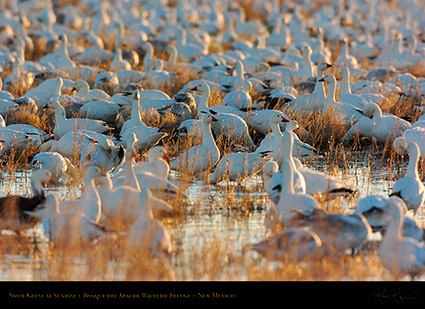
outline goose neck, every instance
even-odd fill
[[[212,124],[203,122],[202,125],[202,129],[203,137],[202,144],[206,145],[210,145],[215,144],[211,129],[211,125]]]
[[[346,94],[351,94],[350,79],[350,74],[347,69],[342,71],[343,79],[341,93]]]
[[[206,90],[202,92],[201,98],[199,104],[199,111],[204,111],[208,108],[207,104],[210,94],[210,90],[207,88]]]
[[[44,195],[43,185],[41,181],[38,179],[36,178],[31,180],[31,184],[34,196],[39,196]]]
[[[411,177],[415,177],[413,178],[419,179],[418,168],[419,154],[416,148],[414,151],[411,151],[409,160],[406,172],[406,176]]]
[[[134,98],[132,104],[132,108],[131,121],[134,123],[138,123],[142,122],[140,114],[140,109],[139,100],[135,99]]]
[[[386,243],[401,239],[402,235],[403,224],[401,211],[397,206],[397,209],[393,212],[385,231],[385,235],[382,243]],[[389,206],[392,207],[396,207],[394,204],[393,206]]]

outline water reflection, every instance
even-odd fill
[[[216,186],[206,184],[201,181],[196,182],[185,191],[188,199],[183,216],[177,219],[166,219],[165,223],[169,227],[177,252],[170,258],[169,265],[174,273],[173,280],[211,280],[204,274],[211,271],[209,264],[219,263],[219,272],[211,279],[218,280],[243,280],[249,278],[242,265],[250,262],[247,257],[256,253],[246,251],[248,246],[266,237],[270,232],[264,225],[264,217],[273,205],[262,189],[262,181],[260,176],[253,176],[244,182],[242,186],[235,183],[220,183]],[[45,257],[49,254],[49,243],[39,243],[42,233],[41,226],[37,226],[34,230],[28,231],[26,240],[18,240],[19,248],[11,248],[7,246],[9,237],[14,243],[18,237],[7,231],[1,232],[2,251],[0,257],[0,280],[50,280],[48,261]],[[345,211],[350,212],[357,199],[369,194],[380,194],[387,195],[395,180],[405,169],[406,163],[402,163],[396,168],[389,169],[376,157],[366,159],[352,155],[355,160],[351,160],[348,166],[337,169],[344,181],[358,192],[357,198],[344,198],[324,205],[330,209],[337,206]],[[0,189],[3,194],[24,194],[29,195],[31,170],[1,175]],[[92,280],[125,280],[128,275],[128,266],[125,261],[110,260],[104,269],[108,270]],[[89,268],[85,258],[73,257],[67,263],[72,266],[71,277],[67,280],[84,280]],[[79,183],[72,186],[61,185],[47,190],[54,190],[60,199],[78,198],[80,194]],[[225,256],[224,261],[205,261],[205,249],[213,256]],[[326,167],[326,158],[321,158],[313,167],[322,170]],[[422,209],[418,214],[420,220],[424,222],[424,213]],[[237,259],[239,263],[232,263]]]

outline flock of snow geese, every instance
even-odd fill
[[[54,243],[89,241],[113,231],[125,232],[129,248],[163,258],[173,252],[173,245],[169,232],[159,218],[173,213],[173,200],[185,198],[185,189],[193,183],[184,183],[178,175],[186,174],[196,179],[207,172],[206,182],[213,185],[224,180],[241,181],[255,174],[262,175],[264,188],[273,203],[265,222],[276,233],[251,247],[271,259],[319,258],[331,254],[343,254],[364,244],[373,232],[381,232],[380,260],[395,275],[418,275],[425,271],[424,231],[415,216],[425,200],[425,189],[418,172],[418,162],[425,154],[425,115],[413,124],[392,114],[383,113],[380,107],[396,97],[397,104],[409,104],[420,113],[425,95],[425,79],[411,72],[425,72],[424,5],[422,1],[350,1],[328,0],[320,3],[297,1],[250,1],[186,0],[176,1],[128,0],[62,2],[53,0],[33,1],[0,1],[0,121],[1,152],[35,147],[39,151],[32,159],[32,197],[11,195],[0,198],[0,228],[21,232],[41,223],[46,238]],[[288,117],[289,112],[307,117],[316,113],[333,113],[347,130],[340,142],[348,144],[353,136],[364,136],[391,147],[399,154],[410,156],[405,176],[396,181],[389,196],[371,195],[359,198],[353,214],[325,212],[316,198],[318,194],[329,199],[354,192],[341,179],[304,165],[303,159],[317,157],[318,151],[297,136],[298,123]],[[83,190],[79,199],[60,201],[54,193],[44,194],[44,185],[77,175],[83,169]],[[8,124],[9,115],[23,109],[37,116],[52,110],[55,125],[50,133],[28,124]],[[165,138],[179,138],[200,137],[200,142],[169,158]],[[168,115],[173,121],[173,134],[145,123],[149,112],[161,119]],[[170,98],[170,91],[182,77],[182,71],[195,76]],[[216,140],[227,141],[232,152],[223,153]],[[213,92],[222,94],[222,103],[210,105]],[[342,82],[327,72],[340,69]],[[135,161],[137,153],[146,155],[147,161]],[[254,133],[262,139],[253,139]]]

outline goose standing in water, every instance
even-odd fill
[[[19,232],[34,227],[39,221],[29,216],[24,211],[32,211],[45,201],[46,197],[43,188],[43,184],[56,183],[56,182],[51,173],[46,169],[40,169],[33,172],[31,179],[31,184],[33,192],[33,197],[28,197],[17,195],[13,195],[2,197],[0,199],[0,229],[7,229]]]
[[[397,180],[394,184],[392,188],[390,196],[397,196],[401,198],[406,204],[408,208],[413,210],[415,214],[420,206],[425,202],[425,187],[423,183],[419,177],[418,170],[418,163],[420,155],[419,146],[415,143],[410,143],[407,148],[409,155],[409,161],[405,176]]]
[[[390,197],[387,201],[387,212],[390,218],[386,231],[381,244],[379,254],[383,265],[397,277],[405,275],[409,275],[413,277],[422,273],[425,271],[425,248],[415,239],[408,237],[403,237],[402,235],[404,219],[403,201],[397,197]]]

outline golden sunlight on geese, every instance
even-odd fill
[[[425,176],[425,57],[423,1],[325,1],[317,2],[268,0],[100,1],[13,1],[0,1],[0,204],[0,279],[6,281],[348,281],[424,280]]]

